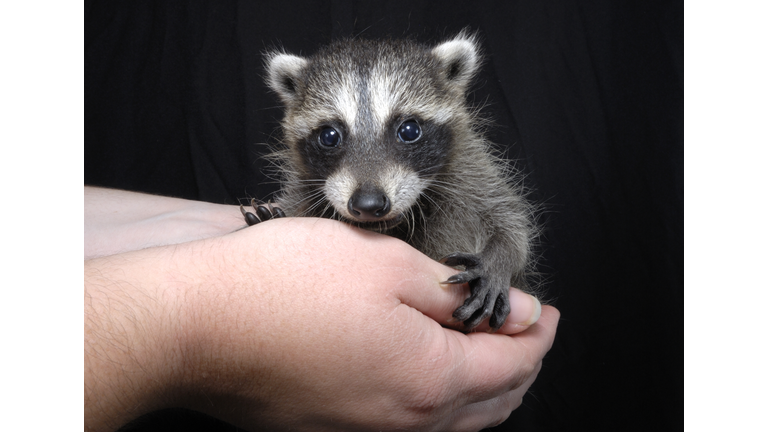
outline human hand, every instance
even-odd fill
[[[234,231],[245,226],[236,205],[225,205],[104,188],[84,186],[84,225],[85,229],[84,258],[89,259],[157,246],[182,243],[207,238],[220,236]]]
[[[437,263],[398,240],[322,219],[294,218],[271,221],[224,237],[159,249],[148,264],[136,252],[129,261],[144,269],[147,264],[174,270],[157,279],[164,282],[163,303],[167,337],[157,337],[161,361],[147,360],[144,368],[158,385],[136,393],[153,393],[152,402],[144,402],[145,411],[166,406],[183,406],[205,412],[247,429],[346,430],[478,430],[501,422],[520,404],[554,338],[559,313],[552,307],[543,307],[538,322],[512,337],[502,333],[516,333],[528,327],[513,324],[515,312],[498,334],[472,333],[467,335],[440,326],[449,324],[451,314],[467,295],[459,287],[439,284],[457,271]],[[529,300],[526,321],[536,312],[535,302]],[[528,297],[512,293],[519,301]]]

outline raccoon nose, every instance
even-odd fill
[[[359,188],[348,201],[348,211],[355,217],[364,221],[373,221],[378,220],[388,214],[391,208],[390,202],[386,194],[377,190],[366,191]]]

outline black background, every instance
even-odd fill
[[[563,313],[557,337],[540,374],[523,403],[497,431],[662,431],[683,429],[683,6],[681,1],[567,1],[507,2],[428,1],[112,2],[88,1],[85,6],[85,183],[228,204],[247,197],[265,198],[277,188],[263,175],[262,144],[273,138],[281,113],[277,98],[265,89],[262,51],[278,45],[295,54],[314,52],[318,46],[343,35],[371,38],[408,36],[434,44],[467,27],[480,32],[486,61],[468,97],[495,121],[487,136],[526,173],[533,200],[545,204],[540,271],[544,274],[547,297]],[[136,430],[228,430],[232,427],[190,412],[174,411],[148,417],[130,428]]]

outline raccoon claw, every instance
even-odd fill
[[[463,322],[465,329],[470,330],[478,325],[485,319],[490,317],[489,324],[493,331],[498,330],[504,323],[510,311],[508,296],[508,282],[494,280],[489,271],[484,268],[481,258],[477,255],[458,253],[454,253],[440,260],[440,262],[453,267],[462,265],[466,270],[447,279],[444,283],[451,284],[457,284],[468,283],[471,293],[463,305],[456,309],[451,316],[456,320]]]
[[[250,203],[255,210],[256,214],[246,211],[241,203],[240,209],[248,226],[252,226],[260,222],[264,222],[271,219],[276,218],[285,217],[285,213],[280,208],[274,207],[268,202],[266,206],[258,204],[255,199],[252,199]]]
[[[243,215],[248,226],[251,226],[256,224],[260,222],[260,221],[257,216],[252,213],[248,212],[245,211],[242,205],[240,205],[240,210]]]
[[[457,274],[450,277],[443,283],[447,284],[460,284],[467,283],[474,280],[474,276],[468,272],[464,272]]]

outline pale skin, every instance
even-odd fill
[[[322,219],[284,218],[225,234],[244,225],[235,206],[222,206],[156,197],[153,209],[132,213],[132,204],[148,196],[86,188],[86,256],[104,255],[108,249],[137,249],[85,260],[85,429],[108,432],[143,414],[166,407],[184,407],[202,411],[249,430],[442,430],[471,431],[498,424],[520,405],[554,339],[560,312],[512,289],[513,313],[496,335],[480,332],[465,334],[449,328],[451,312],[469,295],[466,286],[440,284],[457,271],[435,262],[399,240]],[[116,231],[125,240],[117,247],[89,248],[89,218],[114,215],[113,209],[89,210],[89,202],[105,205],[104,193],[120,204],[121,222],[101,222],[100,237]],[[190,232],[180,228],[174,234],[143,236],[144,229],[174,219],[187,222]],[[208,218],[219,219],[222,232],[201,234],[193,228]]]

